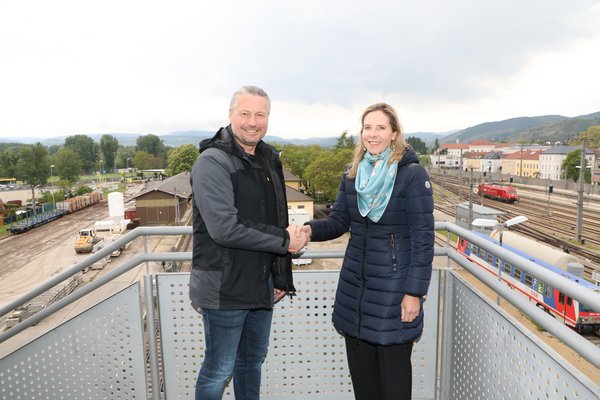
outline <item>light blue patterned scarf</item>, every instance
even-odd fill
[[[358,194],[358,206],[360,213],[363,217],[368,216],[373,222],[378,222],[385,210],[389,202],[396,177],[397,167],[397,160],[390,165],[388,163],[391,153],[390,146],[384,151],[377,155],[372,155],[367,151],[359,164],[355,181],[355,187]]]

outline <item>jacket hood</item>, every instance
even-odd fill
[[[414,150],[410,145],[407,145],[406,149],[401,159],[399,160],[398,165],[400,166],[412,163],[420,163],[419,157],[418,156]]]
[[[199,143],[199,149],[200,153],[209,148],[218,148],[229,153],[237,154],[237,155],[241,156],[243,152],[242,150],[235,140],[233,133],[230,126],[225,127],[221,127],[212,138],[203,139]]]

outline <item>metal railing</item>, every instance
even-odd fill
[[[508,351],[508,355],[519,358],[499,361],[492,358],[502,358],[503,351],[481,357],[471,353],[472,348],[480,348],[481,355],[493,348],[509,346],[519,336],[522,343],[529,343],[521,350],[527,355],[545,359],[543,372],[532,371],[532,366],[526,363],[522,372],[533,376],[558,376],[569,382],[553,389],[549,399],[558,393],[586,393],[587,398],[600,398],[598,387],[576,371],[570,371],[567,364],[529,334],[494,304],[484,299],[452,271],[436,271],[434,278],[443,281],[444,285],[431,284],[429,298],[440,300],[426,302],[427,324],[434,324],[427,348],[437,350],[422,357],[424,366],[416,372],[417,383],[427,379],[427,373],[437,383],[435,392],[419,391],[416,398],[466,398],[483,395],[491,390],[497,390],[496,382],[482,383],[482,377],[475,371],[470,371],[474,358],[483,365],[482,371],[506,368],[513,370],[520,366],[520,353]],[[142,374],[139,363],[145,363],[144,346],[148,347],[147,354],[150,366],[151,396],[157,400],[170,389],[177,399],[185,392],[189,395],[189,388],[201,362],[201,321],[187,300],[186,274],[159,274],[155,284],[147,266],[142,295],[137,283],[115,296],[116,308],[126,313],[136,334],[125,334],[125,339],[118,339],[123,332],[122,327],[113,338],[117,346],[135,349],[120,355],[127,360],[134,360],[129,368],[114,367],[130,371],[132,376]],[[447,256],[448,262],[455,261],[549,332],[571,347],[600,369],[600,349],[513,291],[481,268],[475,265],[451,247],[435,248],[435,256]],[[600,310],[600,294],[582,289],[565,278],[549,273],[535,263],[520,257],[452,223],[436,223],[436,230],[443,230],[465,238],[476,245],[533,275],[538,276],[557,289],[591,308]],[[133,268],[150,261],[191,261],[191,252],[148,253],[145,242],[144,251],[115,269],[4,332],[0,333],[0,343],[5,341]],[[114,250],[139,237],[146,238],[151,235],[191,235],[191,227],[142,227],[136,229],[26,294],[0,307],[0,317],[110,254]],[[266,399],[285,392],[285,398],[303,398],[309,391],[314,398],[349,398],[350,388],[344,360],[336,352],[338,373],[328,373],[329,381],[319,385],[319,376],[310,375],[310,384],[305,384],[301,391],[298,386],[305,377],[292,373],[293,380],[282,381],[276,386],[265,387]],[[0,360],[0,399],[25,398],[45,398],[31,395],[36,389],[24,393],[22,398],[13,395],[38,374],[33,373],[27,378],[26,360],[43,360],[52,364],[58,362],[43,354],[48,345],[42,345],[39,351],[34,349],[36,344],[47,339],[41,336],[31,345],[26,345]],[[313,314],[323,316],[332,304],[337,278],[337,272],[321,272],[315,276],[309,274],[308,283],[299,287],[299,294],[306,290],[309,295],[298,297],[291,309],[284,309],[285,317],[306,324],[311,331],[312,318],[303,319],[304,310],[297,315],[290,316],[294,308],[302,309],[301,301],[315,310],[326,309]],[[115,371],[110,371],[107,378],[117,394],[135,393],[137,399],[147,388],[140,387],[137,379],[113,380]],[[316,363],[317,359],[305,359],[287,348],[284,358],[293,352],[299,364],[291,365],[274,360],[273,377],[264,382],[279,382],[283,370],[305,364]],[[327,321],[321,321],[318,331],[331,347],[339,349],[342,345]],[[308,251],[301,257],[314,259],[344,256],[342,251]],[[292,347],[301,345],[293,331],[282,337],[275,331],[273,335],[281,344],[289,336],[291,341],[285,346]],[[81,314],[77,319],[102,320],[95,308]],[[164,348],[181,342],[184,329],[188,329],[189,344],[183,348]],[[112,323],[101,321],[99,329],[90,321],[90,330],[98,329],[103,332],[112,332]],[[136,308],[144,307],[145,324],[134,317]],[[482,334],[494,338],[490,343],[471,342]],[[179,361],[192,357],[194,361],[181,372]],[[508,387],[523,391],[532,386],[530,382],[522,385],[509,384]],[[62,340],[53,339],[51,347],[60,345],[71,328],[67,328],[67,333],[58,335]],[[461,306],[462,302],[477,304],[478,313]],[[517,377],[507,374],[494,378],[500,383]],[[322,294],[311,293],[311,285],[323,285]],[[488,332],[480,332],[487,327],[480,325],[482,318],[490,318]],[[67,346],[65,351],[69,353],[86,352],[74,343],[76,350]],[[160,322],[160,341],[153,323],[157,315]],[[105,396],[107,391],[98,389],[98,393],[86,397],[93,398]],[[169,364],[164,362],[165,353],[175,357]],[[182,311],[182,315],[166,317],[175,309]],[[438,345],[431,345],[431,340],[441,343],[441,354],[437,354]],[[440,305],[443,312],[438,320],[436,310]],[[133,303],[130,310],[118,304]],[[109,315],[114,312],[115,306],[107,306]],[[277,311],[274,320],[274,329],[278,328]],[[62,360],[61,350],[52,356]],[[537,391],[549,393],[542,384]],[[163,356],[163,363],[158,362],[161,347]],[[174,383],[183,376],[187,377],[187,381]],[[438,323],[442,328],[442,335],[438,338]],[[322,392],[311,392],[315,384]],[[132,342],[129,346],[122,346],[123,340]],[[174,325],[165,321],[185,321]],[[319,360],[321,366],[327,364],[327,360]],[[15,378],[24,376],[28,379],[24,381]],[[97,371],[92,371],[90,376],[99,375]],[[468,360],[463,359],[465,354],[470,354]],[[127,364],[119,359],[116,364]],[[82,362],[75,357],[72,362]],[[490,363],[496,367],[487,368]],[[299,276],[304,273],[294,272]]]

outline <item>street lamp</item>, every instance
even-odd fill
[[[127,157],[126,161],[127,171],[127,175],[129,172],[129,165],[130,157]]]
[[[50,176],[51,184],[51,191],[53,202],[53,212],[55,209],[55,198],[54,193],[53,176],[53,169],[55,166],[56,165],[52,165],[50,166],[51,170],[51,178]]]
[[[483,227],[497,228],[499,231],[499,243],[502,248],[502,237],[504,228],[507,228],[514,225],[522,223],[529,219],[525,216],[518,216],[508,220],[503,223],[499,223],[494,219],[488,219],[478,218],[472,221],[472,226]]]

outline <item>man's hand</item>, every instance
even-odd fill
[[[312,234],[312,227],[309,225],[304,225],[300,227],[299,226],[299,230],[305,233],[308,239],[309,242]]]
[[[279,302],[285,295],[287,293],[283,290],[275,288],[274,291],[274,303],[275,303]]]
[[[290,242],[287,250],[291,253],[295,253],[301,250],[308,243],[309,239],[305,232],[302,231],[298,226],[294,225],[290,225],[285,229],[289,232]]]

